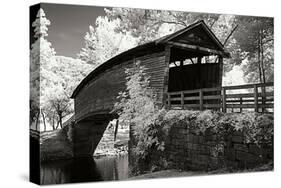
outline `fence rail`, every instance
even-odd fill
[[[167,105],[169,109],[197,109],[201,110],[208,109],[219,109],[223,112],[227,112],[231,111],[234,112],[237,108],[241,113],[245,109],[252,109],[256,112],[273,112],[274,104],[274,92],[273,82],[269,82],[267,83],[252,84],[242,85],[230,86],[211,88],[205,88],[193,90],[180,91],[176,92],[168,92]]]

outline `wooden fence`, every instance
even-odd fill
[[[259,112],[273,112],[274,104],[274,92],[273,81],[268,83],[252,84],[232,86],[221,87],[213,88],[204,88],[200,89],[183,91],[175,92],[168,92],[168,98],[167,103],[168,109],[197,109],[201,110],[208,109],[215,109],[220,110],[223,112],[241,112],[244,110]]]

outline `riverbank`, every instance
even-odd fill
[[[129,134],[129,130],[127,129],[119,129],[117,134],[116,136],[116,140],[114,140],[114,130],[112,127],[108,127],[110,128],[107,128],[103,135],[103,136],[95,151],[94,156],[94,157],[109,156],[117,156],[124,155],[128,154],[128,150]]]
[[[105,156],[118,156],[127,155],[128,153],[128,145],[123,145],[123,146],[111,148],[111,149],[96,150],[93,156],[97,158]]]
[[[69,159],[73,158],[73,146],[72,142],[68,133],[69,132],[67,127],[65,127],[65,128],[57,130],[40,133],[40,160],[43,161],[52,161],[64,159]]]

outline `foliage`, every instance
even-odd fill
[[[273,134],[273,115],[269,114],[263,114],[251,112],[239,113],[223,113],[216,111],[206,110],[201,112],[199,111],[177,110],[172,110],[165,112],[161,112],[166,115],[163,117],[158,118],[163,120],[157,122],[161,124],[159,127],[166,129],[166,131],[176,124],[181,124],[192,130],[197,134],[205,134],[207,130],[217,135],[220,139],[224,139],[226,135],[230,134],[233,131],[241,131],[245,137],[245,143],[254,143],[259,144],[269,142],[271,141]]]
[[[262,114],[247,112],[249,113],[236,114],[238,113],[228,114],[227,114],[220,119],[219,122],[219,126],[226,127],[226,126],[230,126],[236,131],[240,131],[244,133],[246,143],[255,143],[259,145],[259,144],[269,142],[271,141],[273,134],[273,115],[267,114]]]
[[[126,34],[116,33],[115,30],[116,27],[119,27],[120,23],[120,20],[114,20],[110,21],[107,17],[98,17],[96,20],[95,26],[89,26],[89,30],[86,34],[84,38],[85,42],[85,46],[81,50],[78,55],[78,58],[87,63],[91,65],[95,68],[107,60],[124,51],[135,46],[136,45],[134,40],[130,34]]]
[[[46,17],[43,9],[40,9],[37,14],[36,19],[31,26],[35,27],[34,31],[36,32],[34,37],[38,39],[32,44],[30,54],[30,73],[31,71],[30,80],[30,102],[31,108],[30,117],[31,121],[36,120],[36,125],[39,118],[40,111],[44,110],[44,97],[41,98],[45,92],[45,88],[57,77],[49,71],[49,67],[50,69],[50,64],[54,62],[55,52],[50,43],[45,38],[47,35],[47,30],[48,30],[47,26],[50,25],[50,21]]]
[[[44,10],[41,8],[40,8],[36,16],[37,19],[32,23],[32,26],[35,27],[34,33],[35,31],[35,36],[33,37],[37,38],[41,38],[41,37],[43,38],[48,36],[47,30],[48,32],[48,27],[51,23],[50,22],[46,17]]]
[[[218,14],[214,14],[194,13],[173,11],[161,10],[134,9],[132,8],[113,8],[111,9],[105,9],[107,15],[110,20],[114,20],[117,19],[121,21],[117,28],[116,26],[116,31],[120,33],[131,33],[133,37],[138,38],[138,44],[142,44],[174,32],[178,30],[188,26],[196,21],[203,20],[211,27],[218,20],[219,16]]]
[[[244,71],[245,69],[245,74],[250,82],[266,82],[273,81],[273,60],[274,62],[273,55],[273,19],[264,17],[246,17],[239,16],[237,19],[241,26],[239,28],[238,32],[235,33],[234,36],[239,44],[242,52],[244,52],[244,58],[247,62],[243,65]]]
[[[138,141],[138,143],[135,151],[139,156],[145,157],[147,153],[147,149],[154,145],[158,147],[159,149],[163,149],[163,143],[160,143],[155,135],[157,131],[156,127],[154,127],[156,118],[159,111],[158,107],[155,104],[155,97],[154,93],[149,87],[149,77],[144,73],[145,67],[140,65],[140,61],[136,61],[132,68],[126,69],[127,79],[126,87],[127,87],[125,92],[120,92],[118,97],[117,97],[120,101],[115,104],[114,111],[118,113],[121,123],[131,127]]]
[[[224,59],[224,76],[228,72],[232,70],[233,66],[242,64],[244,72],[249,83],[258,82],[273,81],[273,18],[257,17],[251,17],[220,14],[192,13],[186,12],[159,10],[150,10],[126,8],[113,8],[111,9],[106,9],[106,13],[109,20],[120,20],[120,24],[116,25],[115,30],[116,32],[124,34],[131,34],[136,40],[138,44],[142,44],[172,33],[189,25],[199,20],[204,20],[206,23],[224,45],[232,57],[228,59]],[[258,44],[258,37],[262,37],[260,44]],[[258,50],[258,46],[260,46],[260,50]]]
[[[73,101],[70,100],[70,96],[76,86],[91,70],[91,66],[82,62],[81,60],[55,55],[55,51],[50,42],[46,38],[48,35],[48,27],[51,23],[46,17],[43,9],[40,9],[35,20],[32,25],[34,28],[36,41],[32,45],[30,53],[30,69],[31,74],[30,85],[30,91],[31,95],[30,100],[30,118],[31,122],[35,121],[38,122],[41,114],[43,117],[44,129],[48,121],[54,129],[58,128],[59,124],[62,128],[62,118],[73,112]],[[54,126],[56,122],[58,126]]]

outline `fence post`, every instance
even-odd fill
[[[265,108],[264,108],[266,101],[266,89],[265,84],[261,87],[262,99],[262,112],[264,113],[265,112]]]
[[[170,95],[168,92],[167,94],[168,98],[167,96],[168,100],[168,110],[172,109],[171,108],[171,104]]]
[[[242,97],[240,97],[240,105],[244,104],[243,103]],[[240,109],[240,113],[242,113],[243,108],[241,106]]]
[[[255,108],[255,112],[258,112],[258,89],[256,83],[254,86],[254,100]]]
[[[181,109],[184,109],[184,94],[182,90],[181,93]]]
[[[222,112],[225,113],[226,113],[226,90],[223,86],[222,91]]]
[[[200,111],[203,111],[203,93],[202,89],[200,89],[199,94],[199,101],[200,107]]]

